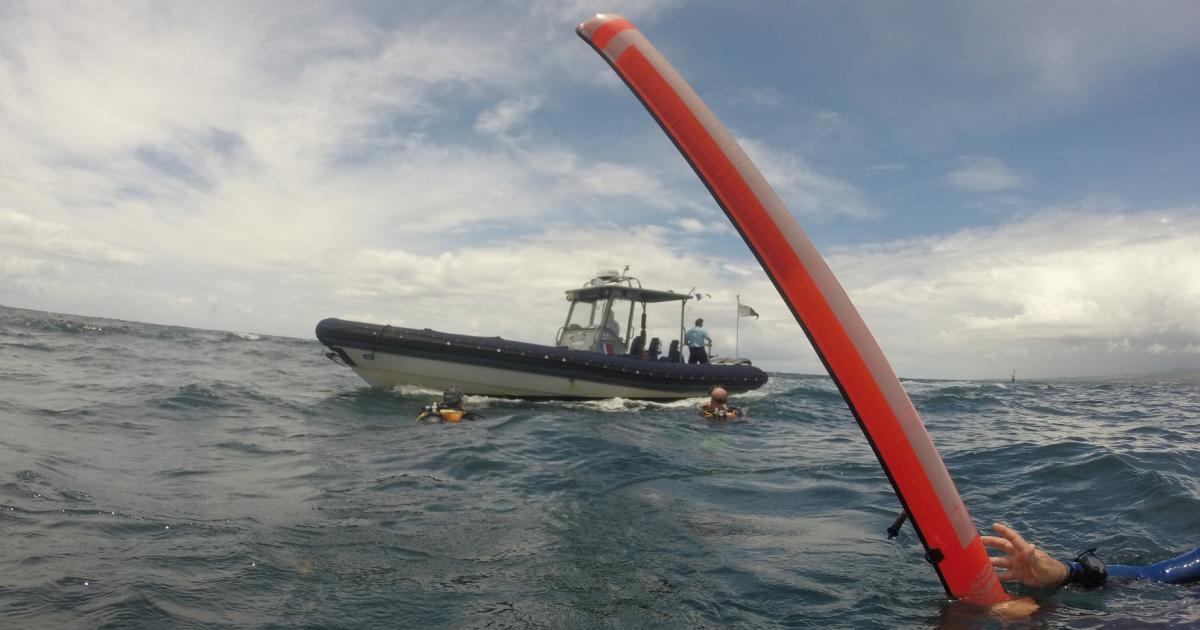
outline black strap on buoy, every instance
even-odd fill
[[[898,536],[900,531],[908,516],[906,511],[902,511],[895,519],[891,526],[887,528],[888,540],[892,540]]]
[[[1089,588],[1099,587],[1105,584],[1108,576],[1107,567],[1095,554],[1096,549],[1092,548],[1085,551],[1075,558],[1073,562],[1065,562],[1068,568],[1068,575],[1065,584],[1075,584]]]

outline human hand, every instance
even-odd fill
[[[982,536],[981,540],[986,547],[1002,552],[1008,556],[995,556],[990,558],[992,565],[998,569],[1006,570],[998,575],[1001,581],[1017,581],[1025,585],[1043,588],[1060,586],[1065,583],[1069,573],[1067,566],[1026,541],[1020,534],[1000,523],[995,523],[992,528],[1002,537]]]
[[[1023,619],[1031,616],[1040,609],[1037,601],[1030,597],[1021,597],[1008,600],[995,604],[989,608],[989,613],[994,616],[1009,619]]]

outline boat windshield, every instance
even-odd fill
[[[625,299],[614,299],[610,301],[606,296],[593,300],[577,299],[573,304],[565,327],[566,331],[581,330],[605,330],[605,335],[611,335],[611,339],[618,340],[623,344],[628,342],[633,321],[633,301]]]
[[[566,326],[569,330],[582,329],[606,328],[619,337],[623,337],[624,332],[629,329],[631,313],[634,309],[634,302],[627,300],[612,300],[611,304],[605,299],[591,301],[578,300],[571,307],[571,317],[566,322]]]
[[[622,299],[614,299],[605,320],[605,326],[612,331],[626,343],[629,337],[629,329],[632,323],[632,316],[633,304],[630,300]]]
[[[595,327],[600,320],[601,310],[605,306],[606,300],[590,301],[576,301],[572,306],[567,324],[567,329],[580,328],[585,329]]]
[[[566,321],[556,337],[556,344],[562,347],[608,354],[635,354],[650,360],[658,360],[668,356],[679,357],[673,351],[682,337],[681,317],[691,294],[645,289],[635,279],[598,277],[582,287],[565,291],[570,306]],[[647,308],[647,305],[662,305],[675,304],[675,308]]]

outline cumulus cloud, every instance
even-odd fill
[[[1200,215],[1192,208],[1137,213],[1085,204],[1049,209],[998,227],[834,251],[828,259],[900,373],[913,376],[994,376],[1015,368],[1023,375],[1117,373],[1154,365],[1151,358],[1196,356],[1200,334]],[[370,313],[377,320],[405,325],[430,326],[536,341],[549,340],[565,314],[562,290],[581,284],[593,271],[630,264],[647,286],[685,290],[693,286],[713,297],[692,305],[691,313],[710,320],[720,353],[732,353],[735,293],[763,315],[741,330],[741,353],[772,369],[819,373],[823,369],[787,308],[755,262],[741,250],[694,252],[672,246],[675,230],[645,225],[634,230],[555,227],[514,241],[427,256],[395,249],[329,250],[312,260],[292,262],[283,293],[322,296],[302,308],[314,317],[342,313]]]
[[[269,308],[250,309],[247,300],[270,295],[280,269],[325,253],[398,247],[423,257],[492,239],[503,241],[542,230],[545,212],[576,213],[583,223],[612,220],[608,207],[678,208],[692,195],[669,190],[652,169],[591,159],[545,136],[492,144],[456,135],[465,112],[478,112],[479,131],[492,135],[510,135],[542,104],[529,95],[540,82],[579,81],[575,58],[604,64],[569,35],[580,8],[548,2],[525,5],[518,11],[488,3],[446,11],[377,14],[320,4],[289,9],[224,5],[164,6],[150,3],[72,7],[34,2],[0,9],[0,131],[5,150],[0,159],[0,255],[4,277],[45,280],[5,286],[5,303],[20,297],[40,300],[27,305],[89,312],[110,308],[113,315],[162,321],[178,309],[191,313],[182,323],[242,326],[202,316],[199,309],[269,312]],[[630,7],[633,16],[651,16],[672,2],[650,2]],[[127,270],[106,275],[97,268],[114,266]],[[233,288],[238,280],[255,288],[248,293]]]
[[[253,8],[96,5],[78,12],[34,2],[0,24],[5,46],[0,48],[0,136],[5,137],[6,159],[0,171],[0,204],[52,225],[65,226],[54,240],[28,240],[23,244],[128,264],[152,258],[218,264],[264,264],[348,243],[412,240],[417,233],[430,248],[465,229],[491,230],[502,215],[509,231],[524,231],[546,211],[580,208],[601,198],[641,199],[643,205],[678,206],[680,198],[646,169],[590,160],[549,141],[483,146],[434,139],[429,127],[447,123],[464,108],[487,107],[475,127],[490,136],[509,134],[542,105],[540,97],[528,96],[529,64],[558,62],[516,42],[545,28],[515,25],[479,36],[490,16],[461,21],[445,15],[394,23],[321,5],[285,12]],[[558,14],[547,6],[536,15]]]
[[[1026,178],[1015,170],[1007,166],[998,159],[990,157],[961,157],[959,161],[959,167],[946,176],[946,181],[951,185],[965,190],[977,192],[995,192],[1009,189],[1022,188],[1026,183]]]
[[[377,204],[388,191],[381,187],[376,153],[411,154],[436,162],[439,156],[422,155],[420,125],[436,121],[445,90],[454,86],[466,98],[500,82],[506,59],[503,43],[452,30],[439,35],[418,26],[379,27],[358,16],[318,6],[290,13],[247,7],[233,12],[219,6],[93,5],[84,10],[63,11],[49,4],[31,3],[1,24],[0,99],[0,129],[10,164],[0,203],[131,249],[142,242],[173,256],[274,256],[314,245],[327,235],[337,239],[338,222],[313,223],[323,214],[346,203]],[[473,162],[469,151],[460,153],[464,170]]]
[[[951,366],[966,372],[1002,371],[996,361],[972,361],[971,357],[998,356],[1008,348],[1029,347],[1037,359],[1022,364],[1025,372],[1047,373],[1069,364],[1075,372],[1122,371],[1119,365],[1101,360],[1088,364],[1084,356],[1121,352],[1141,355],[1180,350],[1200,341],[1200,216],[1194,208],[1134,213],[1087,203],[1071,207],[1050,208],[1002,226],[835,252],[830,261],[855,300],[909,373],[937,373]],[[921,365],[917,357],[943,355],[938,366]]]

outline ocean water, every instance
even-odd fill
[[[0,307],[0,628],[323,627],[327,628],[1070,627],[1200,626],[1200,587],[1141,583],[1034,594],[1043,606],[1031,620],[1004,623],[947,600],[910,527],[891,543],[884,532],[900,508],[870,449],[828,377],[774,374],[768,386],[734,401],[750,411],[750,422],[710,426],[692,412],[699,399],[668,404],[622,401],[560,403],[469,398],[483,420],[443,425],[417,424],[412,417],[436,392],[368,389],[352,372],[327,360],[316,341],[170,327]],[[1200,543],[1200,378],[1179,376],[1038,382],[905,381],[978,526],[1004,520],[1059,557],[1095,546],[1109,562],[1144,564],[1184,552]]]

